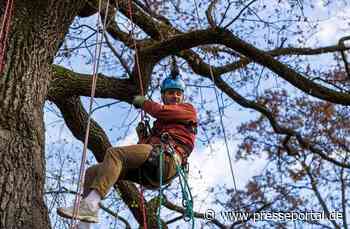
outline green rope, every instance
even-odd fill
[[[194,223],[193,202],[193,198],[191,192],[190,187],[187,180],[187,176],[182,167],[178,164],[176,160],[173,156],[174,156],[175,150],[170,147],[172,152],[170,152],[170,153],[174,160],[176,164],[176,168],[177,174],[179,178],[179,182],[181,187],[182,195],[182,206],[186,209],[184,215],[184,220],[187,222],[192,221],[192,229],[194,229]],[[159,207],[157,213],[158,228],[161,229],[162,227],[160,214],[161,212],[161,208],[163,201],[163,169],[164,155],[163,144],[162,144],[159,155],[160,165],[159,163],[160,175],[159,197]]]
[[[186,210],[184,216],[184,220],[187,222],[192,221],[192,229],[194,228],[194,222],[193,203],[193,199],[190,188],[188,182],[186,178],[186,175],[182,168],[176,162],[177,173],[178,171],[179,176],[179,180],[182,192],[182,199],[183,197],[182,205]]]

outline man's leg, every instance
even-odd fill
[[[140,167],[147,159],[152,148],[152,146],[147,144],[137,144],[139,145],[134,145],[122,147],[110,148],[107,151],[103,162],[95,166],[90,167],[86,172],[84,190],[84,195],[86,198],[82,200],[81,206],[84,210],[86,207],[86,218],[83,214],[84,211],[79,211],[79,219],[83,221],[93,222],[97,222],[97,218],[98,202],[105,197],[109,190],[118,180],[121,173],[125,173],[129,169],[135,169]],[[58,214],[64,217],[71,218],[73,214],[72,210],[73,206],[69,208],[62,208],[58,209]],[[93,217],[88,216],[93,214]]]
[[[97,171],[97,175],[90,186],[90,189],[95,189],[100,195],[103,199],[107,194],[109,190],[117,181],[122,173],[126,173],[130,169],[136,169],[140,167],[147,159],[152,149],[152,146],[148,144],[136,144],[138,145],[133,145],[121,147],[111,148],[108,149],[103,162]]]
[[[85,175],[83,191],[83,198],[87,198],[90,192],[91,192],[90,187],[92,182],[96,176],[97,174],[97,172],[100,166],[100,164],[96,164],[96,165],[91,166],[86,170]],[[80,221],[78,225],[78,229],[92,229],[92,223],[91,223]],[[93,209],[94,208],[98,209],[98,204],[101,198],[100,199],[98,195],[98,198],[91,198],[93,199],[89,201],[92,202]]]
[[[101,166],[101,164],[97,164],[90,167],[86,170],[85,175],[83,193],[83,197],[90,206],[90,208],[94,210],[98,210],[99,206],[99,202],[101,201],[101,197],[97,191],[95,190],[91,190],[90,187],[92,184],[92,183],[96,177]]]
[[[89,187],[96,176],[99,168],[101,164],[97,164],[90,167],[86,170],[85,174],[83,192],[83,199],[80,203],[79,210],[79,215],[78,219],[82,221],[94,223],[98,222],[98,204],[101,199],[99,195],[95,190],[93,193],[89,188]],[[66,208],[58,208],[57,213],[61,216],[67,218],[72,218],[73,212],[75,207],[73,206]],[[86,229],[91,228],[91,224],[82,222],[79,222],[78,227],[80,229]],[[90,194],[90,197],[87,203],[86,199]],[[95,199],[92,199],[91,196],[95,197]],[[97,195],[91,195],[94,193]]]

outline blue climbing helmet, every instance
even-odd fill
[[[185,91],[185,84],[183,80],[181,79],[180,75],[175,75],[177,76],[170,76],[164,79],[161,85],[161,93],[163,93],[168,90],[170,89],[174,89],[179,90],[183,92]]]

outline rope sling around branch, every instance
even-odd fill
[[[91,120],[92,109],[93,101],[95,94],[97,79],[97,75],[99,64],[101,53],[103,37],[104,36],[107,18],[106,16],[104,22],[102,26],[102,33],[99,39],[100,29],[100,19],[102,4],[102,0],[99,0],[99,6],[97,18],[97,25],[98,29],[96,33],[96,43],[94,56],[93,69],[92,83],[90,99],[88,117],[85,136],[84,144],[80,168],[79,176],[78,185],[74,202],[73,217],[71,221],[70,228],[71,229],[75,228],[81,199],[82,191],[83,184],[85,175],[85,167],[87,155],[87,149],[89,137]],[[109,0],[107,0],[107,6],[106,4],[105,14],[108,15]]]

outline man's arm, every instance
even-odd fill
[[[148,100],[143,96],[136,96],[133,101],[134,106],[137,108],[142,108],[144,111],[152,116],[157,119],[170,120],[180,120],[197,122],[197,116],[195,108],[190,104],[188,103],[184,103],[173,105],[162,105],[158,103]]]
[[[144,111],[152,116],[157,119],[168,120],[189,120],[196,121],[196,111],[194,107],[190,104],[188,103],[184,103],[173,105],[162,105],[158,103],[149,100],[145,100],[143,106]]]

